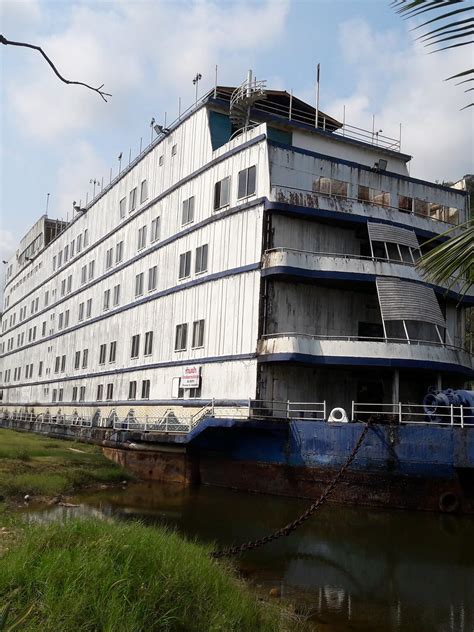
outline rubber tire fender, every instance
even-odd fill
[[[460,501],[457,495],[453,492],[444,492],[439,499],[439,508],[441,512],[446,513],[454,513],[458,511],[460,507]]]

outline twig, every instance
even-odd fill
[[[80,85],[98,93],[104,101],[107,101],[106,97],[111,97],[112,95],[103,91],[104,84],[96,88],[85,83],[77,81],[71,81],[64,78],[59,72],[51,60],[42,49],[41,47],[22,42],[10,41],[0,34],[0,43],[4,45],[9,45],[30,48],[39,51],[45,59],[59,79],[63,82],[70,85]]]

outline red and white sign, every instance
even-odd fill
[[[198,388],[200,385],[200,366],[196,365],[190,365],[184,367],[180,381],[180,388]]]

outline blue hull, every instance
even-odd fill
[[[215,419],[213,424],[197,436],[191,443],[200,455],[202,483],[220,484],[236,488],[298,496],[316,497],[324,486],[347,459],[364,427],[361,423],[342,424],[312,421],[268,422],[241,422],[234,420],[225,420],[222,427],[215,427]],[[371,427],[360,450],[346,475],[341,489],[336,490],[334,499],[339,501],[424,509],[461,510],[474,513],[474,427],[423,425],[388,426],[376,424]],[[445,498],[444,508],[442,495],[453,495]]]

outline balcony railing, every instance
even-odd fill
[[[402,338],[380,337],[361,336],[347,335],[348,336],[338,335],[312,334],[292,332],[277,332],[279,333],[266,334],[262,335],[262,339],[267,339],[291,337],[305,338],[317,341],[333,341],[356,342],[380,342],[392,344],[400,344],[418,346],[431,346],[466,352],[463,348],[455,345],[433,341]]]
[[[415,263],[398,259],[391,259],[352,254],[324,252],[318,251],[310,251],[302,249],[289,248],[285,247],[275,247],[277,248],[266,249],[265,255],[275,252],[289,252],[297,254],[309,255],[319,257],[328,257],[339,258],[347,260],[374,261],[384,263],[391,263],[410,266],[413,267],[416,265]]]
[[[346,211],[340,202],[347,201],[355,203],[359,203],[381,209],[385,209],[391,211],[395,211],[404,215],[409,215],[445,224],[449,227],[459,224],[459,208],[457,214],[453,216],[452,221],[448,221],[425,213],[420,213],[414,210],[404,210],[399,207],[386,204],[379,204],[369,200],[343,195],[331,193],[316,191],[280,184],[272,184],[272,198],[278,202],[287,203],[314,208],[319,208],[319,196],[337,202],[339,211]],[[466,227],[460,226],[460,230]]]

